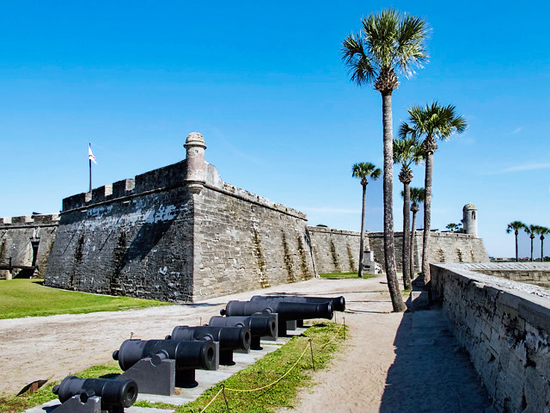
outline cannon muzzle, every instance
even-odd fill
[[[130,339],[123,342],[119,350],[113,353],[113,359],[118,360],[120,368],[125,371],[129,369],[141,360],[149,357],[151,364],[155,365],[159,364],[163,359],[175,360],[176,382],[176,387],[193,387],[197,385],[195,378],[195,369],[217,370],[219,362],[219,353],[218,344],[211,339],[199,341],[175,340],[148,340]]]
[[[58,395],[60,401],[64,403],[74,396],[80,395],[82,403],[85,403],[89,397],[96,396],[101,397],[101,409],[109,411],[132,406],[136,400],[138,395],[138,387],[136,381],[129,379],[83,379],[73,376],[67,376],[60,384],[55,386],[52,390],[54,394]]]

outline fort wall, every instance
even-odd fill
[[[4,218],[0,218],[0,265],[6,266],[10,264],[14,267],[10,272],[9,276],[14,276],[21,275],[43,277],[46,272],[48,258],[55,238],[59,220],[59,214],[35,214],[31,215]],[[0,270],[1,276],[6,277],[8,270]]]
[[[214,165],[204,164],[205,179],[200,185],[194,180],[193,192],[189,192],[186,161],[93,190],[91,194],[79,194],[64,200],[58,234],[51,255],[45,285],[90,292],[177,301],[194,301],[203,298],[307,279],[315,276],[306,216],[302,213],[223,182]]]
[[[224,182],[214,166],[204,161],[205,142],[199,133],[191,133],[185,145],[187,160],[64,199],[56,237],[49,258],[45,279],[45,285],[89,292],[184,302],[308,279],[324,272],[348,272],[357,270],[360,236],[358,232],[308,226],[305,214]],[[433,234],[436,261],[489,261],[480,239],[465,234]],[[365,248],[374,250],[374,260],[383,264],[383,233],[366,233]],[[396,233],[397,264],[401,265],[400,233]],[[421,236],[418,232],[416,254],[418,266],[420,256]]]
[[[430,232],[430,249],[428,255],[430,263],[474,263],[489,262],[490,260],[481,238],[470,234],[449,232]],[[384,249],[383,232],[368,232],[368,239],[376,261],[382,264],[384,263]],[[422,236],[422,231],[416,231],[413,241],[413,250],[415,266],[415,270],[420,271],[423,241]],[[394,237],[396,262],[398,271],[402,271],[402,253],[403,237],[402,232],[396,232]]]
[[[432,298],[441,302],[444,310],[454,326],[454,333],[461,344],[468,350],[471,359],[498,411],[503,412],[519,411],[528,412],[540,412],[547,411],[550,401],[550,394],[548,390],[548,379],[550,371],[550,295],[547,290],[483,274],[479,266],[466,264],[431,264],[432,286]],[[507,264],[504,270],[508,271],[513,264]],[[532,271],[541,272],[541,268],[533,267]],[[550,264],[546,264],[546,271],[550,271]],[[525,271],[524,267],[518,266],[518,270]],[[476,273],[470,268],[477,268]]]
[[[308,230],[311,242],[315,268],[318,273],[347,272],[357,271],[359,262],[360,236],[360,232],[309,226]],[[369,250],[369,241],[367,236],[365,236],[365,249]]]

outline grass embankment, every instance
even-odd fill
[[[336,279],[340,279],[359,278],[357,272],[347,272],[341,273],[321,273],[318,275],[322,278]],[[362,278],[365,279],[372,278],[377,276],[373,274],[363,273]]]
[[[70,291],[47,287],[42,285],[42,280],[16,279],[12,280],[0,280],[0,301],[2,305],[0,311],[0,319],[17,318],[32,316],[46,316],[60,314],[77,314],[104,311],[114,311],[172,304],[153,300],[136,299],[128,297],[99,295]]]
[[[344,326],[328,322],[321,324],[315,324],[299,336],[293,338],[279,349],[267,355],[251,366],[241,371],[207,391],[196,400],[183,406],[178,406],[162,403],[136,402],[134,406],[175,409],[177,413],[198,413],[207,407],[206,412],[211,413],[227,412],[227,405],[232,413],[265,413],[274,412],[281,407],[292,407],[297,395],[298,389],[312,384],[311,375],[314,364],[316,370],[324,368],[331,359],[334,352],[341,346],[345,335]],[[47,384],[36,392],[18,397],[0,398],[0,411],[7,413],[18,413],[34,406],[40,405],[54,398],[52,391],[53,386],[59,382]],[[113,377],[122,372],[114,362],[104,366],[92,367],[75,375],[82,378]]]

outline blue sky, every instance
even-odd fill
[[[341,57],[341,42],[348,34],[359,30],[361,17],[390,6],[426,19],[431,29],[427,46],[431,60],[410,79],[403,78],[393,97],[394,130],[407,116],[407,108],[437,100],[444,105],[452,103],[468,122],[468,131],[440,144],[434,158],[433,228],[445,229],[446,224],[461,221],[463,204],[473,203],[478,207],[479,231],[491,256],[513,256],[515,238],[505,232],[508,223],[515,220],[550,227],[550,115],[550,52],[546,17],[550,11],[548,2],[509,5],[501,2],[380,1],[201,1],[107,2],[30,1],[4,2],[0,19],[0,145],[0,217],[60,211],[62,198],[88,190],[87,142],[91,142],[98,164],[94,166],[94,188],[182,160],[185,155],[183,144],[188,132],[202,132],[207,145],[206,160],[216,166],[225,181],[307,213],[311,224],[324,224],[336,228],[359,230],[362,186],[350,175],[353,162],[371,162],[382,168],[381,97],[371,86],[361,88],[351,83]],[[382,230],[382,180],[368,184],[368,230]],[[395,177],[395,229],[402,228],[400,183]],[[423,186],[423,166],[418,166],[412,186]],[[528,239],[522,235],[520,255],[528,255]],[[535,241],[535,257],[540,253],[539,240]]]

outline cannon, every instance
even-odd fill
[[[345,299],[343,296],[335,297],[317,297],[294,295],[269,295],[265,296],[257,295],[252,297],[250,301],[273,301],[271,300],[280,301],[296,302],[319,303],[329,302],[331,304],[333,311],[345,311]],[[303,327],[303,319],[297,319],[297,322],[291,321],[287,321],[287,329],[295,329],[297,324],[298,327]]]
[[[265,300],[276,300],[294,302],[300,302],[317,303],[330,302],[331,306],[334,311],[345,311],[345,297],[341,296],[337,297],[318,297],[295,295],[269,295],[265,296],[257,295],[252,297],[250,301]]]
[[[288,302],[289,301],[270,301],[259,300],[255,301],[229,301],[224,309],[220,311],[220,315],[233,316],[247,316],[255,313],[264,311],[278,314],[278,335],[283,336],[287,335],[287,321],[309,319],[322,318],[331,319],[333,316],[333,310],[330,302],[318,303]]]
[[[134,379],[138,384],[142,392],[146,393],[161,394],[174,393],[174,386],[190,388],[198,385],[195,379],[195,369],[216,370],[219,364],[219,344],[211,339],[207,339],[200,341],[174,340],[148,340],[130,339],[123,342],[119,349],[113,353],[113,359],[118,360],[120,368],[126,372],[120,376]]]
[[[76,413],[94,411],[106,411],[110,413],[123,413],[125,407],[130,407],[136,400],[138,393],[138,385],[134,380],[128,379],[84,379],[73,376],[68,376],[58,385],[54,386],[52,390],[54,394],[58,395],[59,399],[63,404],[55,410],[61,413],[66,412]]]
[[[247,316],[231,316],[227,317],[217,316],[211,317],[208,324],[210,326],[219,326],[232,327],[245,326],[249,328],[251,337],[251,341],[250,348],[254,350],[261,350],[260,341],[261,337],[267,337],[272,340],[276,340],[278,337],[278,316],[279,315],[267,312],[265,313],[258,313]]]
[[[233,360],[233,350],[243,350],[249,353],[251,342],[251,337],[250,328],[245,326],[223,327],[225,326],[176,326],[170,335],[165,337],[168,340],[201,340],[210,338],[219,343],[219,363],[223,365],[231,365],[235,364]]]

